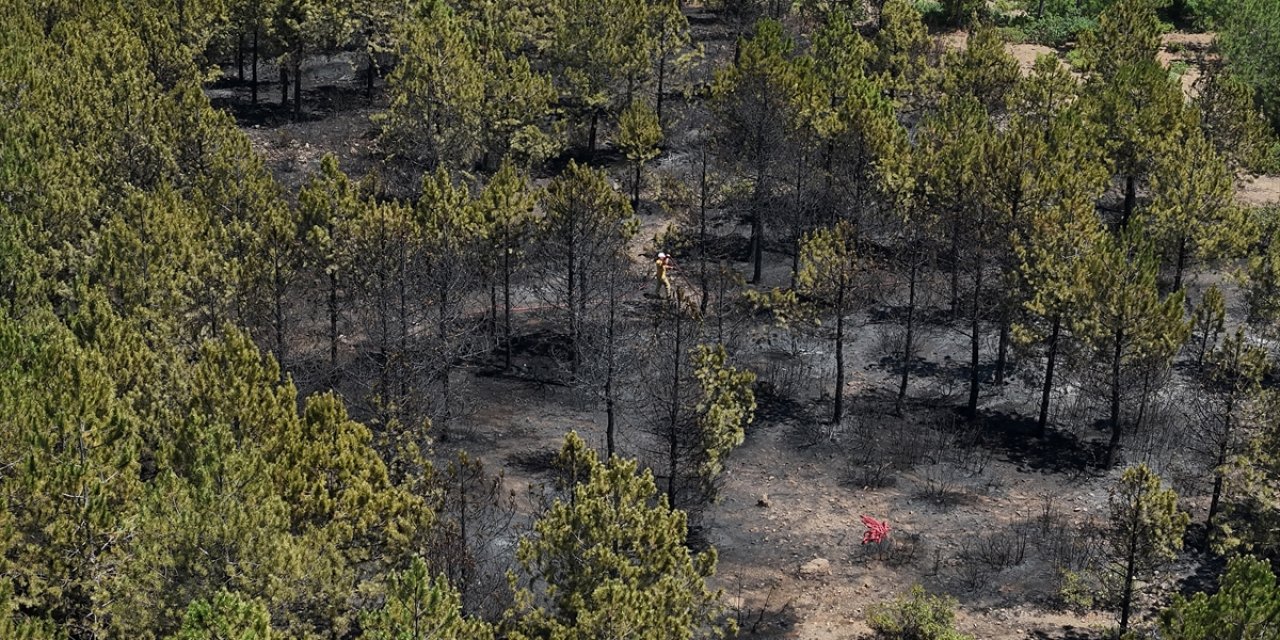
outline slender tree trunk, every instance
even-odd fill
[[[570,368],[571,376],[576,380],[579,355],[578,317],[576,293],[577,277],[576,250],[576,243],[571,240],[568,249],[568,265],[566,289],[566,300],[569,313],[569,323],[571,354]]]
[[[277,264],[275,271],[275,293],[273,303],[273,309],[276,349],[276,356],[281,366],[287,368],[285,364],[286,357],[285,324],[284,304],[285,286],[280,273],[280,268]]]
[[[707,251],[708,231],[707,226],[708,192],[709,188],[707,177],[707,144],[704,140],[701,151],[700,191],[699,204],[699,276],[701,293],[699,307],[701,316],[705,317],[707,309],[709,294],[709,285],[707,273]]]
[[[441,359],[440,386],[441,399],[443,406],[440,420],[441,424],[441,440],[448,441],[450,437],[451,409],[451,392],[450,383],[452,364],[448,346],[447,308],[449,303],[448,294],[447,276],[441,279],[439,293],[439,304],[437,318],[437,338],[439,346]]]
[[[302,110],[302,74],[301,74],[303,50],[299,46],[293,64],[293,80],[294,84],[293,99],[293,117],[296,121],[301,118]]]
[[[1054,370],[1056,362],[1059,337],[1061,326],[1061,315],[1054,315],[1051,331],[1048,341],[1048,347],[1046,371],[1042,389],[1040,408],[1037,423],[1037,429],[1039,436],[1043,437],[1046,432],[1048,415],[1053,385]]]
[[[655,107],[655,113],[661,129],[665,94],[667,57],[665,46],[668,36],[665,29],[662,36],[662,43],[658,57],[657,82],[656,86]]]
[[[995,384],[999,386],[1004,384],[1005,373],[1007,365],[1007,360],[1008,348],[1010,340],[1010,321],[1006,314],[1002,312],[1003,317],[1001,321],[998,344],[995,374]]]
[[[973,309],[971,315],[971,366],[967,413],[970,418],[976,418],[979,397],[980,332],[980,301],[983,284],[983,267],[980,253],[975,266],[975,288],[973,298]]]
[[[894,411],[895,415],[901,416],[908,386],[912,355],[914,348],[913,342],[914,336],[914,315],[916,303],[916,295],[918,275],[918,256],[913,244],[909,281],[909,295],[904,339],[901,362],[901,376]]]
[[[949,259],[951,272],[950,275],[950,313],[953,318],[958,316],[960,307],[959,286],[959,233],[958,224],[953,224],[952,228],[950,254]]]
[[[632,209],[638,211],[638,207],[640,198],[641,181],[642,173],[642,163],[636,161],[634,171],[634,175],[632,195],[631,201]]]
[[[407,344],[409,332],[409,321],[407,309],[408,299],[408,285],[407,281],[408,265],[408,252],[402,241],[400,248],[400,259],[397,277],[398,305],[397,313],[399,322],[398,347],[396,357],[396,366],[395,373],[398,393],[397,398],[397,404],[401,404],[408,395],[407,380],[407,373],[405,369],[405,362],[407,358]]]
[[[255,107],[258,103],[258,91],[259,87],[258,74],[259,42],[259,26],[255,18],[252,37],[251,62],[251,104]]]
[[[1187,236],[1184,234],[1179,237],[1177,251],[1176,266],[1174,279],[1171,291],[1176,292],[1182,288],[1182,280],[1187,257]]]
[[[1215,461],[1214,481],[1212,495],[1208,515],[1206,521],[1206,529],[1207,533],[1212,533],[1216,517],[1219,511],[1221,497],[1224,486],[1225,476],[1222,470],[1222,466],[1226,464],[1226,447],[1224,442]]]
[[[504,241],[503,270],[504,323],[504,361],[505,369],[509,371],[512,366],[511,306],[511,249],[509,230]]]
[[[606,409],[606,435],[607,455],[610,459],[615,455],[616,449],[615,439],[616,425],[614,387],[615,363],[615,332],[616,310],[618,295],[616,291],[616,273],[611,271],[609,275],[610,281],[610,291],[607,316],[606,337],[606,373],[604,386]]]
[[[676,502],[676,486],[679,456],[679,427],[680,385],[682,354],[682,315],[679,308],[675,305],[674,322],[675,334],[674,338],[673,361],[674,366],[671,381],[671,403],[669,413],[668,436],[668,479],[667,488],[668,506],[673,509],[677,507]]]
[[[490,301],[490,308],[487,320],[487,334],[489,349],[496,349],[498,344],[497,333],[497,282],[491,280],[489,285]]]
[[[833,424],[838,425],[842,420],[844,408],[843,404],[845,371],[844,366],[844,318],[845,310],[844,306],[845,290],[845,285],[842,281],[837,292],[836,309],[836,333],[835,340],[836,362],[836,370],[833,419]]]
[[[1125,192],[1121,223],[1121,228],[1127,228],[1133,213],[1136,207],[1136,176],[1127,174],[1126,179]]]
[[[245,79],[245,58],[244,54],[245,44],[245,35],[242,29],[237,34],[237,38],[235,58],[236,60],[238,80],[242,83]]]
[[[1130,520],[1130,534],[1126,556],[1126,567],[1122,590],[1122,610],[1118,636],[1122,638],[1127,631],[1130,618],[1133,588],[1137,566],[1137,552],[1139,536],[1139,525],[1141,521],[1142,497],[1136,499],[1137,503],[1130,506],[1135,510],[1133,516]]]
[[[336,271],[329,273],[328,311],[329,319],[330,357],[330,376],[331,382],[336,381],[338,369],[338,314],[339,310],[338,301],[338,279]]]
[[[1109,468],[1113,466],[1121,437],[1121,417],[1120,413],[1121,403],[1121,360],[1123,347],[1124,329],[1119,327],[1116,331],[1113,353],[1111,377],[1111,391],[1109,419],[1111,432],[1106,459],[1106,466]]]
[[[368,54],[365,91],[366,102],[373,103],[375,81],[377,72],[377,66],[375,57],[373,53],[369,52]]]
[[[587,149],[589,158],[590,157],[594,156],[596,147],[599,113],[598,109],[592,108],[590,116],[589,132],[588,149]]]
[[[763,167],[759,167],[757,173],[752,199],[750,249],[753,265],[753,274],[751,284],[759,284],[762,276],[763,236],[762,202],[763,190]]]
[[[1206,524],[1206,533],[1212,533],[1215,518],[1218,513],[1225,480],[1224,466],[1227,462],[1232,431],[1232,416],[1235,405],[1235,395],[1234,390],[1228,397],[1226,406],[1224,410],[1224,427],[1215,459],[1214,476],[1214,484]]]

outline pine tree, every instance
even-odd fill
[[[1094,374],[1108,401],[1110,437],[1106,462],[1108,467],[1115,463],[1124,424],[1122,408],[1128,394],[1125,385],[1144,380],[1168,365],[1187,337],[1189,327],[1183,318],[1184,295],[1180,290],[1162,298],[1157,285],[1158,262],[1152,245],[1140,223],[1134,223],[1117,237],[1107,235],[1093,246],[1093,251],[1085,257],[1075,290],[1082,293],[1079,310],[1069,321],[1073,332],[1082,340],[1086,361],[1094,367]],[[1150,390],[1143,388],[1139,407],[1144,407]],[[1136,421],[1142,417],[1140,409]]]
[[[426,563],[416,556],[404,571],[390,576],[386,603],[380,609],[367,613],[362,619],[362,639],[373,640],[486,640],[494,637],[493,629],[487,623],[464,616],[458,592],[442,576],[430,577]]]
[[[1161,478],[1144,465],[1127,468],[1110,493],[1109,504],[1111,530],[1107,539],[1113,559],[1123,578],[1120,599],[1121,612],[1119,632],[1122,636],[1129,628],[1134,582],[1142,575],[1163,563],[1175,558],[1182,545],[1182,537],[1190,516],[1177,509],[1177,494],[1171,489],[1163,489]]]
[[[934,48],[920,14],[912,3],[906,0],[885,0],[879,13],[878,28],[874,41],[876,53],[872,66],[875,72],[879,74],[891,97],[897,101],[909,112],[918,109],[930,93],[929,85],[935,72],[931,59],[935,57]]]
[[[534,260],[545,275],[535,293],[561,313],[570,344],[570,369],[575,375],[582,358],[582,343],[588,311],[596,306],[605,294],[606,276],[616,263],[610,258],[618,254],[637,230],[637,222],[625,196],[615,191],[603,173],[571,161],[567,169],[547,186],[542,200],[546,214],[539,226],[537,239],[534,245]]]
[[[1222,65],[1209,65],[1202,78],[1200,89],[1194,100],[1201,114],[1200,126],[1220,156],[1226,159],[1234,171],[1253,170],[1264,160],[1270,135],[1265,117],[1257,107],[1253,89]]]
[[[1160,45],[1160,23],[1154,11],[1160,0],[1119,0],[1101,14],[1096,32],[1087,32],[1081,44],[1085,68],[1088,72],[1087,95],[1096,110],[1096,120],[1106,127],[1105,139],[1115,174],[1124,182],[1124,197],[1119,225],[1126,226],[1135,213],[1139,190],[1153,174],[1153,160],[1161,150],[1168,147],[1184,119],[1183,112],[1186,108],[1181,90],[1155,58]]]
[[[722,345],[708,346],[700,344],[693,358],[695,368],[694,373],[702,393],[702,398],[695,410],[699,421],[701,459],[698,474],[703,485],[702,494],[712,500],[718,495],[717,480],[722,473],[726,457],[745,441],[745,428],[754,421],[756,404],[753,388],[756,378],[755,373],[728,365],[728,353]]]
[[[735,64],[717,74],[712,90],[715,110],[722,134],[719,143],[752,185],[750,209],[751,235],[752,284],[760,283],[762,272],[766,201],[785,140],[786,128],[790,118],[792,99],[798,89],[798,80],[790,59],[795,45],[784,33],[781,24],[767,19],[757,23],[753,38],[741,40]]]
[[[1193,256],[1200,259],[1231,258],[1242,254],[1253,241],[1250,221],[1242,207],[1235,203],[1234,175],[1223,158],[1216,153],[1211,143],[1198,127],[1188,125],[1175,148],[1166,149],[1156,159],[1150,181],[1152,196],[1147,227],[1162,245],[1173,264],[1172,291],[1182,288],[1184,274]]]
[[[486,258],[490,280],[490,339],[495,345],[498,332],[497,291],[501,287],[502,307],[502,344],[504,368],[508,370],[512,367],[512,282],[521,269],[533,222],[532,214],[536,199],[526,176],[520,173],[511,162],[504,162],[502,166],[486,185],[475,204],[484,219],[489,252]]]
[[[515,639],[539,638],[576,639],[628,636],[662,639],[700,638],[728,630],[719,619],[718,594],[709,590],[705,581],[714,574],[715,550],[694,554],[686,546],[686,515],[670,507],[657,491],[650,472],[638,472],[636,462],[615,457],[601,464],[572,432],[566,439],[566,450],[578,440],[582,483],[571,487],[568,499],[556,501],[534,525],[533,533],[520,541],[516,556],[531,583],[516,594],[521,616],[511,637]]]
[[[412,13],[404,18],[399,27],[400,63],[388,78],[391,94],[391,105],[382,120],[382,140],[390,152],[426,174],[440,166],[453,169],[467,169],[482,154],[482,113],[485,108],[485,76],[481,60],[465,29],[465,22],[442,0],[422,0]]]
[[[798,292],[807,299],[831,308],[835,316],[834,342],[835,350],[835,384],[832,422],[838,425],[843,418],[845,367],[844,351],[845,335],[845,320],[859,302],[865,284],[859,281],[870,265],[857,252],[859,241],[858,232],[850,222],[842,221],[833,227],[821,229],[807,236],[802,246]]]
[[[1200,386],[1203,392],[1193,399],[1198,419],[1191,424],[1196,449],[1208,463],[1213,485],[1206,523],[1211,543],[1217,519],[1222,507],[1229,474],[1237,459],[1245,455],[1251,439],[1252,415],[1263,377],[1269,372],[1266,351],[1249,344],[1243,330],[1239,329],[1227,337],[1218,348],[1209,354],[1206,375]]]
[[[633,103],[620,115],[619,122],[618,146],[634,166],[631,203],[632,209],[637,209],[639,205],[643,164],[657,157],[660,152],[659,145],[662,140],[662,131],[657,114],[643,103],[638,101]]]
[[[439,387],[433,419],[445,441],[450,437],[458,391],[453,384],[453,372],[462,358],[474,350],[473,340],[480,327],[469,312],[473,294],[480,286],[482,265],[477,258],[477,252],[484,246],[486,230],[482,214],[473,204],[467,186],[455,183],[452,174],[440,166],[434,174],[427,175],[422,182],[422,196],[416,205],[415,212],[423,240],[420,267],[425,275],[423,292],[428,302],[427,322],[432,327],[430,377]]]
[[[958,93],[972,96],[982,102],[987,112],[994,115],[1004,111],[1006,98],[1021,78],[1017,62],[1006,50],[999,30],[991,25],[980,25],[970,33],[964,50],[949,52],[943,60],[943,89],[946,94],[952,95]]]
[[[1217,592],[1211,595],[1204,592],[1197,593],[1189,599],[1180,594],[1175,594],[1168,608],[1161,612],[1159,622],[1160,633],[1165,637],[1187,640],[1213,640],[1217,639],[1238,640],[1276,640],[1280,635],[1276,622],[1280,615],[1280,590],[1269,562],[1250,556],[1237,556],[1230,559]]]
[[[235,593],[221,590],[208,600],[198,600],[191,603],[184,616],[181,628],[169,640],[268,640],[272,638],[269,613],[261,603],[246,599]]]
[[[348,272],[351,262],[352,227],[361,214],[363,204],[359,197],[357,188],[339,168],[336,156],[329,154],[322,159],[319,172],[310,177],[299,193],[298,199],[304,225],[309,229],[306,236],[309,262],[320,270],[325,283],[323,307],[327,315],[327,334],[329,350],[328,376],[331,381],[336,380],[339,373],[338,350],[343,296],[349,293]]]

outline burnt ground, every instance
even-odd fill
[[[1039,363],[1030,357],[1017,365],[1004,388],[984,384],[980,419],[969,424],[954,411],[963,401],[968,342],[940,308],[942,277],[934,286],[932,321],[923,325],[905,419],[892,416],[896,380],[891,348],[897,330],[891,298],[854,319],[848,351],[850,417],[838,426],[825,423],[830,401],[830,346],[818,337],[751,326],[741,357],[760,372],[762,389],[759,418],[728,463],[720,500],[695,519],[699,536],[718,548],[719,568],[715,583],[747,637],[821,639],[865,637],[865,609],[918,583],[958,598],[960,629],[981,639],[1096,639],[1114,620],[1109,614],[1069,611],[1058,596],[1062,569],[1078,569],[1100,545],[1092,523],[1105,518],[1107,488],[1118,474],[1097,469],[1105,435],[1094,424],[1102,412],[1095,401],[1068,388],[1055,397],[1054,427],[1043,440],[1032,433]],[[570,428],[603,449],[603,411],[538,372],[536,309],[518,318],[529,345],[515,374],[495,375],[479,365],[460,374],[470,401],[455,438],[441,448],[464,448],[504,475],[504,482],[519,497],[546,481],[546,466]],[[248,87],[228,79],[208,90],[214,103],[231,111],[282,185],[294,192],[327,151],[339,155],[344,170],[357,177],[378,167],[377,126],[369,119],[386,105],[381,86],[369,102],[353,61],[339,57],[310,62],[304,81],[305,117],[297,121],[270,103],[279,99],[278,86],[264,84],[257,108],[248,104]],[[1178,412],[1166,403],[1153,409],[1152,427],[1126,437],[1125,459],[1153,463],[1175,482],[1195,520],[1204,517],[1206,486],[1179,445]],[[1207,574],[1190,552],[1156,581],[1164,590],[1189,589]],[[1254,205],[1280,201],[1280,176],[1261,176],[1242,181],[1240,200]],[[694,19],[712,57],[731,55],[732,38],[714,21]],[[888,543],[860,546],[862,513],[888,521],[893,529]],[[637,254],[672,222],[653,205],[644,208]],[[634,414],[622,409],[620,449],[634,455],[646,447]],[[789,280],[789,257],[771,253],[764,285],[785,285]],[[1189,60],[1203,50],[1202,36],[1186,36],[1168,58]],[[1012,51],[1024,68],[1048,49],[1018,44]],[[729,240],[746,233],[731,222],[717,230]],[[670,153],[659,166],[678,172],[680,155]],[[320,345],[301,345],[300,363]],[[982,349],[994,353],[994,331]],[[1198,284],[1225,279],[1206,273]]]

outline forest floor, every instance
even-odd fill
[[[969,343],[961,332],[943,320],[924,327],[905,420],[891,415],[896,381],[884,359],[896,325],[887,306],[864,313],[853,323],[849,382],[850,418],[836,428],[826,424],[830,360],[825,342],[813,336],[783,335],[767,328],[753,327],[744,341],[758,346],[744,358],[761,366],[761,380],[780,393],[761,397],[758,419],[728,463],[720,500],[695,519],[700,537],[719,550],[718,586],[747,637],[828,640],[865,637],[867,608],[917,584],[958,597],[960,629],[982,640],[1095,638],[1114,621],[1101,614],[1081,615],[1060,607],[1060,569],[1076,567],[1100,542],[1085,523],[1106,517],[1107,488],[1117,474],[1096,471],[1102,436],[1087,416],[1093,407],[1087,399],[1058,397],[1059,423],[1079,426],[1051,429],[1046,439],[1032,437],[1036,361],[1015,368],[1003,389],[986,383],[977,427],[956,419]],[[358,177],[375,167],[377,126],[369,118],[384,107],[380,83],[373,104],[366,100],[353,59],[318,60],[304,83],[305,118],[296,122],[278,108],[279,87],[264,84],[258,107],[248,106],[248,86],[228,78],[209,90],[214,102],[232,110],[266,164],[292,194],[327,152],[338,154],[345,170]],[[462,447],[504,475],[508,487],[521,497],[545,480],[545,463],[571,428],[603,449],[603,412],[567,388],[535,382],[530,378],[466,375],[471,408],[450,446]],[[1164,58],[1189,62],[1183,84],[1191,92],[1209,37],[1202,34],[1169,34]],[[1128,459],[1165,460],[1176,446],[1161,429],[1150,429],[1125,440]],[[1280,175],[1242,180],[1239,198],[1250,205],[1280,202]],[[893,530],[887,543],[861,546],[862,513],[888,521]],[[765,285],[786,283],[790,259],[774,253],[766,257]],[[625,413],[619,438],[622,452],[643,452],[645,440]],[[1196,556],[1191,554],[1159,579],[1174,590],[1196,571]],[[1056,51],[1032,45],[1013,45],[1010,50],[1026,70],[1038,55]],[[1206,492],[1175,465],[1165,464],[1180,491]],[[668,224],[663,216],[647,211],[642,217],[645,242]],[[948,46],[963,46],[964,34],[942,36]],[[716,34],[715,46],[722,56],[732,45]],[[1203,517],[1203,505],[1192,499],[1194,518]],[[995,351],[992,339],[982,344],[986,354]]]

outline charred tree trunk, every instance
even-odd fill
[[[245,35],[242,29],[237,34],[236,50],[235,57],[237,69],[237,76],[239,81],[243,83],[245,79]]]
[[[258,91],[259,87],[258,72],[259,44],[259,26],[255,20],[252,38],[251,61],[251,104],[255,107],[258,103]]]
[[[980,299],[982,294],[983,280],[983,266],[980,254],[975,266],[975,287],[973,297],[973,306],[970,325],[971,333],[970,348],[971,346],[970,379],[967,409],[967,414],[971,419],[977,417],[977,408],[979,397],[980,365]]]
[[[1115,334],[1110,385],[1111,389],[1109,421],[1111,431],[1106,460],[1106,467],[1113,467],[1121,438],[1121,364],[1124,333],[1122,328],[1118,328]]]
[[[302,81],[301,74],[303,51],[300,46],[296,53],[293,63],[293,80],[294,84],[293,99],[293,117],[296,121],[301,118],[302,110]]]
[[[845,310],[844,305],[846,284],[842,281],[837,291],[836,308],[836,333],[835,340],[836,362],[836,370],[833,419],[833,424],[837,425],[842,421],[844,407],[843,403],[845,370],[844,369],[844,318]]]
[[[707,260],[708,222],[707,218],[708,208],[708,194],[709,188],[707,176],[707,144],[704,140],[701,151],[701,159],[699,207],[699,276],[701,293],[699,307],[701,316],[705,317],[707,309],[709,294],[708,290],[709,286],[707,271]]]
[[[914,349],[913,341],[914,337],[914,315],[916,303],[916,295],[918,275],[918,256],[913,248],[910,268],[907,313],[901,363],[901,376],[894,411],[895,415],[901,416],[907,390],[909,377],[912,353]]]
[[[1042,389],[1041,400],[1037,425],[1038,434],[1042,437],[1046,434],[1047,421],[1051,397],[1061,324],[1061,315],[1054,315],[1051,331],[1048,341],[1048,347],[1046,371]]]
[[[673,509],[677,507],[676,503],[678,466],[680,454],[679,448],[680,440],[679,418],[680,398],[680,380],[682,356],[682,315],[677,304],[672,302],[674,309],[674,322],[675,334],[674,338],[673,361],[674,366],[671,381],[671,403],[669,411],[668,436],[668,479],[667,488],[668,506]]]

